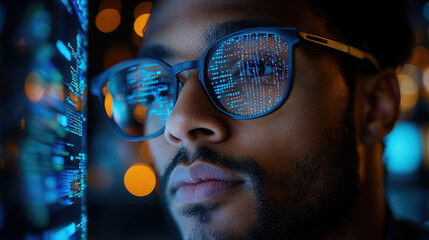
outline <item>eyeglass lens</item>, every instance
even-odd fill
[[[210,95],[215,104],[224,111],[237,116],[257,116],[268,112],[281,102],[286,92],[289,69],[288,57],[289,53],[288,45],[285,39],[277,34],[269,33],[248,33],[235,36],[225,40],[216,45],[212,50],[205,65],[205,84]],[[174,106],[177,84],[171,79],[167,70],[160,64],[150,60],[146,61],[127,68],[112,75],[103,87],[102,93],[105,109],[108,117],[126,134],[132,136],[148,136],[157,132],[163,128]]]
[[[109,119],[126,134],[132,136],[148,136],[162,129],[172,111],[176,92],[173,86],[173,82],[165,68],[160,64],[147,61],[127,68],[112,75],[103,87],[102,92],[105,110]]]
[[[212,54],[207,65],[207,78],[215,99],[225,111],[238,116],[255,116],[269,111],[281,101],[286,90],[288,70],[288,46],[285,39],[275,34],[263,33],[256,33],[254,34],[243,34],[229,39],[221,43]]]

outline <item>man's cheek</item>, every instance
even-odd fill
[[[161,135],[157,137],[148,141],[149,145],[150,151],[154,160],[155,165],[158,171],[158,175],[162,175],[173,157],[176,153],[178,149],[177,149],[169,144],[165,138],[164,135]]]

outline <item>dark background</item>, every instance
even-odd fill
[[[136,163],[150,163],[150,158],[142,147],[142,143],[134,143],[126,142],[117,138],[102,118],[100,109],[97,100],[94,96],[89,96],[88,121],[89,154],[88,177],[88,239],[161,239],[175,239],[171,233],[170,222],[160,204],[159,196],[155,190],[146,197],[137,197],[129,193],[124,185],[124,176],[129,167]],[[89,27],[89,44],[88,53],[89,57],[88,70],[88,80],[112,65],[136,57],[140,44],[141,38],[137,36],[133,27],[135,19],[135,7],[144,1],[133,0],[119,1],[97,1],[89,1],[90,22]],[[118,27],[112,32],[104,33],[97,28],[95,21],[97,14],[105,8],[112,8],[118,10],[121,16],[121,21]]]

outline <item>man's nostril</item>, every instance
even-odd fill
[[[199,132],[204,134],[205,135],[213,135],[214,133],[215,132],[211,130],[206,128],[197,128],[192,130],[191,129],[190,134],[197,134]]]

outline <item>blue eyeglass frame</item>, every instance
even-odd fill
[[[130,141],[143,141],[158,136],[164,132],[165,126],[156,132],[146,136],[132,136],[127,134],[114,123],[108,116],[104,108],[104,104],[101,90],[104,84],[109,80],[111,75],[135,65],[147,61],[160,64],[168,73],[175,91],[174,96],[174,104],[176,103],[179,93],[179,81],[176,75],[186,70],[194,69],[198,70],[198,78],[207,96],[215,107],[224,114],[234,119],[245,120],[257,118],[270,114],[282,106],[288,97],[291,89],[294,72],[294,57],[293,59],[294,48],[301,40],[312,43],[333,51],[346,54],[362,60],[369,61],[377,71],[381,69],[380,64],[374,56],[367,52],[358,49],[349,45],[318,35],[299,30],[298,28],[282,27],[256,27],[238,31],[225,36],[213,42],[206,50],[199,60],[184,62],[171,66],[161,60],[154,58],[138,58],[120,63],[108,69],[91,80],[91,85],[90,89],[91,93],[97,97],[104,116],[114,131],[120,138]],[[213,95],[212,90],[207,88],[206,82],[209,81],[206,76],[207,63],[219,45],[220,45],[227,39],[246,34],[257,34],[276,34],[284,38],[288,46],[288,68],[286,88],[281,100],[273,107],[267,111],[256,115],[248,116],[237,115],[227,112]]]

